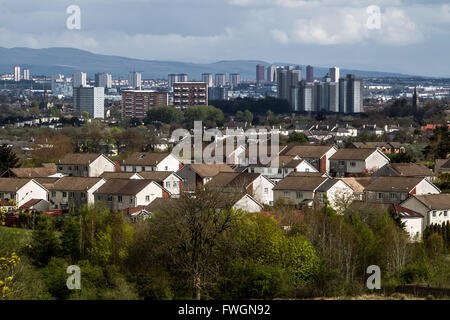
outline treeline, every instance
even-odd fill
[[[212,105],[207,106],[191,106],[183,110],[180,110],[172,106],[161,106],[150,108],[144,121],[145,124],[150,124],[155,121],[159,121],[168,124],[182,124],[188,127],[192,127],[195,120],[196,121],[202,121],[211,126],[215,126],[221,124],[224,119],[224,115],[222,111]]]
[[[327,206],[299,211],[289,204],[280,201],[275,203],[271,214],[252,214],[232,209],[233,196],[202,189],[195,194],[184,194],[178,199],[171,199],[161,207],[156,207],[147,219],[132,223],[121,214],[109,212],[106,208],[99,206],[88,208],[67,215],[63,218],[42,218],[35,224],[31,242],[16,249],[6,249],[15,242],[0,238],[7,245],[0,252],[9,257],[13,250],[21,257],[20,270],[16,269],[15,278],[9,285],[9,298],[74,299],[267,299],[357,295],[369,292],[365,286],[367,266],[378,265],[382,271],[382,288],[393,288],[402,284],[424,282],[435,287],[449,287],[450,267],[444,256],[448,249],[442,243],[443,231],[427,233],[423,241],[412,242],[399,219],[380,209],[367,205],[357,205],[346,207],[342,214],[338,214]],[[66,286],[66,267],[74,264],[81,268],[82,290],[68,290]]]
[[[276,114],[282,114],[289,113],[290,111],[289,105],[287,100],[270,97],[267,97],[263,99],[245,98],[239,98],[232,100],[213,100],[209,103],[220,109],[227,114],[235,114],[239,111],[243,111],[248,110],[255,114],[261,115],[265,115],[269,110]]]

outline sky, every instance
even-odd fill
[[[18,47],[43,48],[54,47],[70,47],[87,50],[96,53],[151,60],[167,60],[200,63],[206,63],[224,60],[260,60],[272,63],[281,62],[324,67],[337,66],[350,69],[397,72],[417,75],[450,77],[450,1],[429,0],[264,0],[51,0],[0,0],[0,47]],[[71,15],[66,9],[73,4],[80,8],[80,29],[69,29],[66,22]]]

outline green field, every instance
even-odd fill
[[[18,228],[0,227],[0,256],[4,256],[9,254],[12,252],[18,252],[25,247],[26,244],[31,242],[32,230]]]

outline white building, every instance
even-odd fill
[[[105,73],[95,74],[95,86],[98,87],[111,88],[112,86],[112,78],[111,74]]]
[[[131,87],[140,89],[142,85],[142,74],[138,72],[130,72],[128,76],[128,85]]]
[[[74,88],[79,87],[85,87],[86,85],[86,73],[80,72],[76,72],[78,73],[74,73],[72,79],[72,84]]]
[[[446,194],[432,194],[414,195],[409,198],[400,204],[401,206],[417,212],[423,215],[425,218],[424,228],[427,226],[434,224],[438,224],[441,225],[450,221],[450,194]]]
[[[30,70],[26,68],[23,70],[23,79],[26,80],[30,80]]]
[[[331,82],[339,82],[340,74],[340,70],[339,68],[335,66],[336,67],[329,68],[329,74],[331,78]]]
[[[27,202],[33,199],[40,199],[47,200],[48,196],[48,190],[41,185],[33,179],[6,178],[0,178],[0,199],[12,200],[17,202],[17,207],[20,207]]]
[[[21,70],[20,66],[15,66],[14,69],[14,81],[18,82],[19,81],[21,80]]]
[[[87,111],[92,118],[104,118],[104,87],[73,87],[73,107],[74,111],[84,112]]]
[[[203,73],[202,76],[202,82],[203,82],[207,83],[209,88],[214,86],[213,77],[214,76],[210,73]],[[177,82],[176,80],[175,82]]]

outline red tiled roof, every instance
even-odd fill
[[[26,209],[30,208],[40,202],[44,200],[41,199],[32,199],[22,205],[20,208],[21,209]]]

